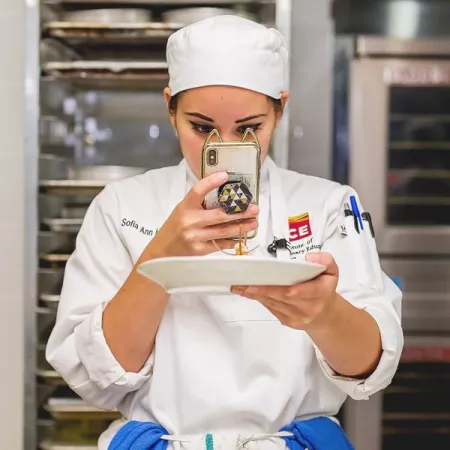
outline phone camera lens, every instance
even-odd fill
[[[210,166],[214,166],[217,165],[217,150],[215,149],[210,149],[208,153],[208,163]]]

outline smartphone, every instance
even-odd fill
[[[207,194],[204,201],[204,209],[224,208],[228,214],[234,214],[242,212],[247,209],[250,204],[259,204],[259,192],[261,157],[261,149],[258,141],[254,133],[249,130],[244,136],[242,142],[223,142],[218,133],[216,133],[219,138],[219,142],[211,142],[211,135],[205,142],[202,152],[202,178],[217,172],[227,172],[229,177],[227,182],[223,185]],[[233,201],[232,195],[234,192],[229,190],[230,184],[240,188],[239,196],[245,203]],[[257,233],[256,230],[248,234],[247,238],[250,239],[255,237]],[[244,141],[249,133],[254,138],[248,142]]]

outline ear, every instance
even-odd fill
[[[283,109],[282,113],[277,116],[276,121],[275,128],[277,128],[283,116],[283,114],[282,114],[285,108],[290,96],[290,93],[287,91],[282,91],[281,94],[280,101],[281,99],[282,111]]]
[[[169,114],[169,118],[173,127],[176,131],[176,117],[175,111],[170,109],[171,89],[168,87],[166,87],[163,92],[164,97],[167,109],[168,109]]]
[[[282,91],[281,94],[281,101],[283,108],[284,109],[286,105],[288,100],[289,100],[290,94],[288,91]]]

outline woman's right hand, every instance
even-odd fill
[[[223,172],[213,174],[198,181],[188,193],[182,202],[178,204],[156,235],[144,251],[141,258],[141,262],[150,259],[161,257],[188,256],[196,256],[209,254],[217,251],[214,241],[220,249],[227,249],[234,248],[236,242],[226,238],[238,236],[240,231],[245,234],[256,229],[258,225],[257,218],[259,211],[258,205],[251,205],[246,212],[241,214],[227,215],[222,209],[206,210],[202,207],[205,196],[214,189],[219,187],[228,180],[228,174]]]

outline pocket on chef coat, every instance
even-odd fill
[[[270,311],[257,301],[252,300],[236,295],[225,294],[223,295],[214,295],[202,296],[201,300],[203,304],[214,317],[215,320],[222,322],[276,322],[278,320]]]

